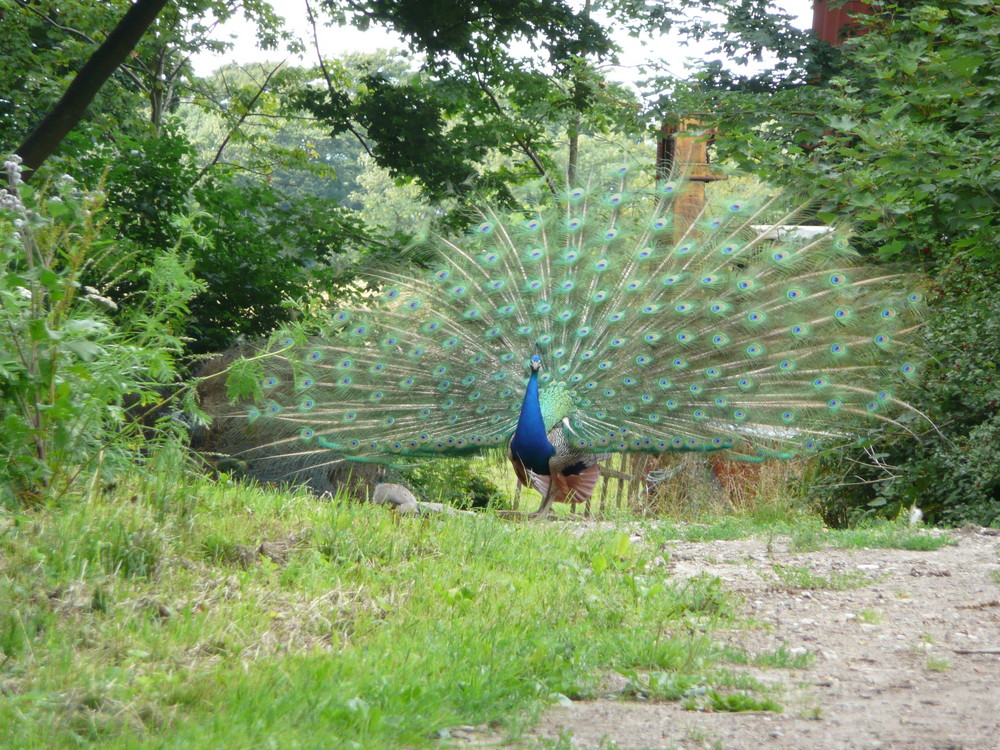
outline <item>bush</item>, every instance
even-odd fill
[[[122,311],[99,289],[81,283],[82,275],[116,250],[97,218],[101,196],[83,193],[68,176],[46,193],[20,183],[20,168],[15,157],[5,163],[9,186],[0,192],[0,330],[0,430],[4,437],[0,450],[0,502],[26,503],[67,491],[84,472],[108,470],[121,459],[132,460],[140,454],[149,435],[132,415],[152,413],[160,402],[159,389],[176,378],[175,357],[183,348],[179,337],[188,301],[199,289],[188,262],[174,250],[162,250],[150,265],[136,272],[150,293]]]

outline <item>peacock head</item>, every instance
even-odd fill
[[[536,372],[540,371],[542,367],[541,355],[535,354],[530,358],[529,365],[531,372]]]

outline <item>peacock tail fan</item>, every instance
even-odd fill
[[[532,354],[541,356],[540,399],[547,430],[562,422],[565,439],[573,451],[594,453],[734,450],[740,456],[759,459],[808,453],[829,442],[843,442],[913,411],[896,393],[919,369],[912,335],[921,322],[922,297],[914,277],[863,264],[840,227],[792,231],[804,209],[780,210],[784,197],[750,197],[704,208],[682,232],[675,226],[674,203],[684,184],[677,178],[655,182],[642,170],[621,167],[592,173],[585,181],[517,213],[484,206],[464,236],[431,238],[430,267],[377,271],[368,300],[333,311],[322,337],[289,330],[276,334],[258,382],[262,397],[244,416],[249,426],[267,420],[267,455],[394,463],[416,458],[470,454],[507,445],[517,425]]]

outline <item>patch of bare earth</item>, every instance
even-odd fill
[[[742,615],[760,625],[731,632],[732,642],[756,654],[782,647],[796,654],[804,649],[814,654],[812,665],[803,669],[752,670],[756,678],[781,685],[775,696],[785,709],[780,713],[710,713],[685,710],[679,702],[655,703],[608,699],[576,702],[547,711],[534,733],[537,738],[556,739],[571,731],[573,747],[770,749],[783,750],[1000,750],[1000,536],[988,530],[972,527],[953,533],[957,544],[932,551],[906,551],[894,549],[825,549],[802,553],[789,550],[787,539],[672,543],[669,561],[673,574],[680,579],[706,574],[719,577],[742,601]],[[838,580],[870,576],[874,583],[849,590],[797,589],[775,575],[776,565]]]

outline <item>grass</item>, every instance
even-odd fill
[[[732,626],[733,604],[716,577],[674,582],[663,567],[651,566],[655,547],[630,544],[627,534],[609,529],[575,537],[557,524],[516,524],[488,515],[402,518],[377,507],[243,486],[165,481],[152,469],[145,476],[122,479],[107,493],[0,518],[0,747],[98,746],[105,748],[316,746],[317,736],[329,747],[427,747],[454,726],[491,725],[512,733],[555,699],[591,697],[608,669],[655,674],[655,695],[680,699],[692,685],[737,711],[755,695],[755,685],[742,685],[720,667],[726,655],[712,638],[717,628]]]
[[[859,571],[832,572],[827,576],[817,574],[812,572],[808,566],[799,566],[775,564],[772,567],[778,586],[784,590],[791,591],[822,589],[840,591],[861,588],[875,583],[878,579],[870,577]]]
[[[957,543],[950,535],[932,532],[919,526],[910,526],[904,521],[873,520],[854,528],[842,529],[828,529],[817,523],[799,525],[791,534],[791,550],[801,552],[814,551],[828,547],[835,547],[849,549],[864,549],[891,548],[915,551],[931,551]]]

